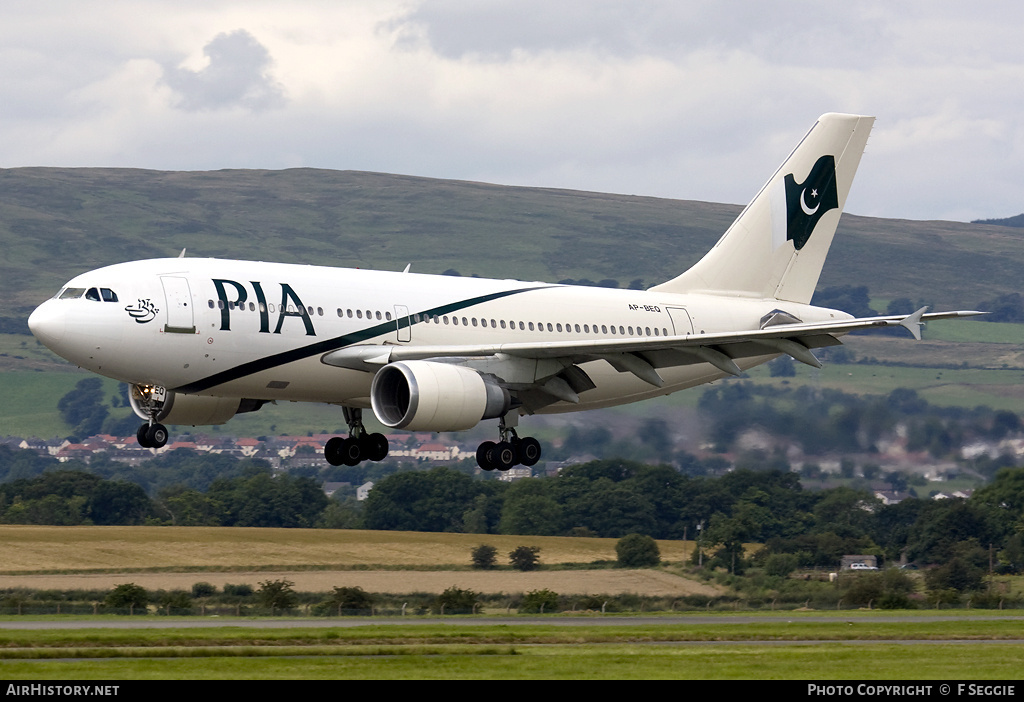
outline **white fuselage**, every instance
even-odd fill
[[[81,274],[35,311],[30,322],[35,334],[52,350],[83,368],[127,383],[156,385],[187,394],[332,403],[368,408],[372,373],[328,365],[320,360],[328,352],[357,345],[438,346],[663,337],[758,329],[759,321],[783,304],[777,300],[610,289],[507,280],[494,280],[236,260],[169,258],[118,264]],[[692,363],[660,369],[665,385],[657,388],[628,372],[620,372],[601,359],[581,365],[597,387],[580,394],[578,404],[559,402],[544,408],[544,412],[575,411],[632,402],[712,381],[726,374],[708,363]],[[786,311],[809,323],[836,319],[836,311],[786,302]],[[775,354],[737,360],[743,370],[774,358]]]

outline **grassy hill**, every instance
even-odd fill
[[[624,285],[639,277],[648,286],[679,274],[710,248],[739,212],[739,206],[565,190],[513,187],[362,172],[320,170],[169,172],[128,169],[19,168],[0,171],[0,317],[22,317],[72,276],[94,267],[131,259],[177,255],[184,247],[193,255],[398,269],[411,262],[415,271],[439,273],[454,268],[463,274],[554,281],[566,278],[617,279]],[[845,215],[820,285],[868,285],[874,297],[924,299],[942,307],[972,307],[999,294],[1018,291],[1024,260],[1024,232],[1012,228],[975,224],[866,218]]]
[[[554,189],[513,187],[362,172],[320,170],[173,172],[121,169],[16,168],[0,170],[0,332],[21,328],[31,309],[71,277],[92,268],[126,260],[177,255],[212,256],[400,270],[409,262],[417,272],[439,273],[453,268],[462,274],[553,281],[569,278],[617,279],[623,287],[638,277],[648,286],[679,274],[710,249],[740,211],[740,206]],[[890,299],[906,297],[940,308],[972,308],[996,296],[1019,291],[1024,263],[1024,230],[992,225],[865,218],[846,214],[843,218],[819,286],[868,285],[878,310]],[[914,387],[939,404],[983,404],[1017,410],[1024,362],[1024,325],[961,321],[931,326],[922,344],[889,338],[851,337],[848,342],[856,355],[925,367],[964,362],[992,372],[983,378],[963,372],[900,374],[890,382]],[[0,333],[0,393],[6,399],[0,415],[0,434],[59,436],[66,431],[55,404],[82,376],[25,335]],[[340,426],[339,412],[290,403],[234,420],[227,431],[253,434],[316,431]],[[839,367],[829,369],[834,383],[851,392],[887,391],[885,387],[864,384],[861,375]],[[659,414],[681,403],[691,407],[700,393],[691,392],[625,410]],[[824,383],[822,375],[801,367],[797,382]]]

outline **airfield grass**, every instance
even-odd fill
[[[894,623],[857,622],[855,613],[850,620],[836,623],[788,621],[730,622],[727,615],[715,624],[624,626],[570,626],[528,624],[391,626],[306,630],[235,629],[118,631],[110,629],[83,631],[0,631],[0,677],[8,680],[277,679],[860,679],[871,680],[1016,679],[1024,656],[1017,620]]]

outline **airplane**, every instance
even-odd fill
[[[384,427],[412,431],[445,432],[466,430],[485,420],[498,419],[497,439],[479,445],[476,458],[481,469],[506,471],[516,465],[532,466],[540,460],[543,448],[535,438],[517,434],[520,416],[588,410],[644,400],[733,376],[785,354],[812,367],[822,367],[812,350],[837,345],[847,332],[901,326],[918,339],[924,321],[975,315],[973,310],[863,318],[809,305],[875,118],[831,113],[822,115],[710,251],[691,268],[672,279],[642,291],[412,273],[204,258],[166,258],[119,263],[78,275],[32,312],[28,322],[32,333],[52,351],[80,367],[131,385],[131,407],[143,421],[136,436],[140,445],[156,449],[166,444],[169,425],[212,425],[278,400],[325,403],[342,406],[349,435],[330,438],[323,452],[328,464],[350,466],[387,457],[388,438],[365,430],[361,412],[370,408]]]

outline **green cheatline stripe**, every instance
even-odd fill
[[[179,387],[171,389],[177,392],[188,393],[202,392],[218,385],[242,378],[246,376],[351,345],[403,328],[411,326],[410,316],[376,325],[341,336],[321,341],[305,346],[254,360]],[[419,312],[424,315],[444,315],[476,305],[509,296],[542,288],[522,288],[480,296],[443,305]],[[544,289],[557,286],[544,286]]]

